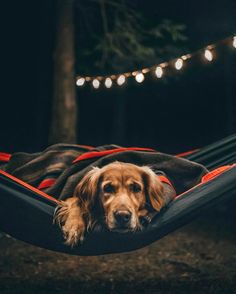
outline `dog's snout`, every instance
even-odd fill
[[[122,210],[120,211],[118,211],[114,212],[114,216],[116,221],[119,225],[126,225],[130,222],[131,216],[131,212]]]

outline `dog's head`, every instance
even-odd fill
[[[133,231],[141,228],[140,217],[148,213],[149,210],[159,211],[163,205],[163,188],[162,184],[154,172],[148,167],[142,167],[129,163],[115,162],[100,168],[94,168],[84,176],[82,180],[77,186],[75,190],[75,196],[79,198],[79,201],[82,207],[82,211],[88,216],[90,223],[99,218],[99,216],[93,213],[99,209],[100,217],[102,215],[106,225],[109,230],[122,232]]]

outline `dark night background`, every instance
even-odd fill
[[[236,109],[235,88],[236,64],[236,55],[234,49],[225,47],[218,51],[216,60],[210,64],[206,64],[200,60],[194,60],[183,72],[173,73],[165,82],[148,79],[140,85],[134,82],[130,82],[122,87],[114,87],[109,90],[100,89],[95,91],[88,86],[77,90],[79,110],[78,131],[78,143],[82,144],[95,145],[114,143],[126,146],[145,146],[154,147],[162,151],[175,153],[203,146],[230,134],[236,132],[236,120],[234,114]],[[7,90],[1,98],[1,115],[0,120],[1,142],[0,149],[7,152],[20,151],[27,151],[32,152],[40,150],[48,145],[48,133],[50,121],[53,74],[53,61],[55,18],[55,1],[26,2],[5,4],[4,10],[6,18],[4,23],[5,37],[4,48],[6,52],[2,56],[6,68],[3,83]],[[137,9],[145,10],[146,15],[151,14],[155,11],[161,18],[170,18],[177,22],[186,24],[187,46],[191,52],[206,45],[234,34],[236,25],[236,4],[234,0],[226,1],[167,1],[163,2],[153,1],[137,1]]]
[[[0,294],[36,293],[160,293],[164,294],[181,293],[234,294],[236,287],[236,250],[235,245],[236,229],[235,209],[236,199],[232,197],[228,202],[201,214],[201,217],[149,246],[134,252],[91,257],[72,256],[43,249],[25,243],[0,233]],[[94,90],[88,85],[82,88],[77,88],[78,110],[78,144],[97,145],[113,143],[125,146],[135,146],[152,147],[164,152],[177,153],[204,146],[236,132],[236,50],[229,46],[224,46],[217,49],[215,61],[208,64],[199,58],[192,60],[184,70],[177,72],[160,81],[147,77],[142,85],[130,80],[125,86]],[[56,13],[56,0],[39,1],[5,1],[1,3],[2,19],[1,50],[1,71],[2,75],[0,109],[0,151],[12,153],[17,151],[36,152],[48,146],[53,90],[53,59],[55,47]],[[185,46],[191,52],[222,39],[236,34],[236,0],[186,1],[133,0],[136,4],[136,9],[144,11],[147,17],[153,18],[154,12],[160,18],[167,18],[186,25],[186,33],[188,40]],[[76,49],[80,45],[77,39]]]

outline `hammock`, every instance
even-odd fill
[[[52,223],[54,211],[58,201],[54,198],[1,170],[0,171],[0,230],[22,241],[44,248],[60,252],[77,255],[98,255],[135,250],[152,243],[191,221],[203,211],[236,194],[236,134],[198,150],[177,155],[202,164],[206,166],[210,171],[207,175],[203,176],[201,183],[180,195],[155,217],[149,225],[143,230],[138,232],[121,234],[113,232],[101,231],[93,231],[87,235],[85,241],[81,245],[71,248],[65,245],[60,228]]]

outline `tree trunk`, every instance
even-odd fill
[[[77,110],[76,99],[75,73],[74,30],[74,12],[73,8],[74,0],[57,0],[57,17],[55,45],[54,60],[54,88],[52,108],[51,124],[49,138],[49,143],[52,144],[60,142],[69,143],[76,143]]]

